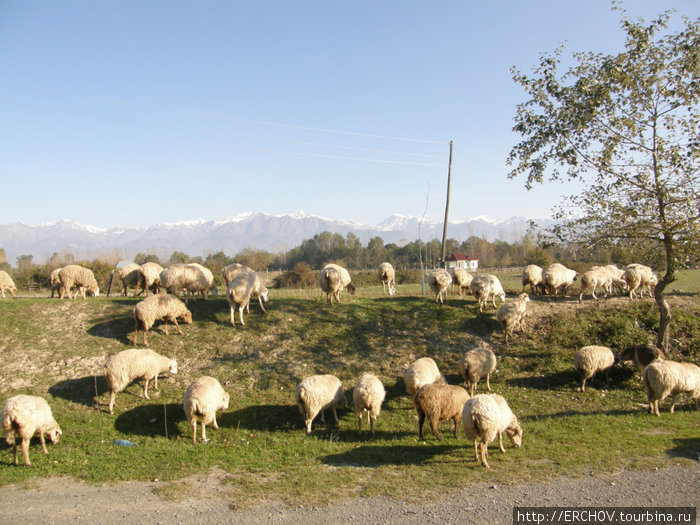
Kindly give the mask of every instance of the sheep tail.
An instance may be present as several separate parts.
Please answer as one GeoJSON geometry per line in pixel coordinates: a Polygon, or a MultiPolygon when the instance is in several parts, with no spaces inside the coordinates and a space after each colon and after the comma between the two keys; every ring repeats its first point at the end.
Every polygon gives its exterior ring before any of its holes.
{"type": "Polygon", "coordinates": [[[472,423],[475,430],[480,434],[481,432],[480,427],[479,429],[478,419],[473,413],[471,416],[472,423]]]}

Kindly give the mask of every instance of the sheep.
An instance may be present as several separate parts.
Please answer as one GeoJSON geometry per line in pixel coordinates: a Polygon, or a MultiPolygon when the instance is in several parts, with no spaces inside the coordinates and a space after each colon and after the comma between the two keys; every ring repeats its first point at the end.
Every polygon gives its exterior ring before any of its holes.
{"type": "Polygon", "coordinates": [[[640,373],[652,362],[658,360],[665,360],[665,353],[659,348],[653,345],[636,345],[628,348],[618,355],[616,359],[619,362],[628,361],[632,361],[640,373]]]}
{"type": "Polygon", "coordinates": [[[0,414],[7,444],[13,446],[14,458],[14,465],[18,465],[16,437],[22,438],[21,448],[26,466],[31,466],[28,452],[30,441],[34,435],[38,435],[44,454],[49,455],[45,442],[44,434],[47,434],[52,444],[57,444],[62,433],[61,428],[53,417],[51,409],[47,402],[42,397],[27,395],[17,395],[6,400],[0,414]]]}
{"type": "Polygon", "coordinates": [[[107,362],[105,376],[110,392],[108,411],[112,415],[115,402],[116,394],[122,391],[133,381],[140,378],[144,380],[144,398],[150,399],[148,395],[148,385],[150,380],[154,379],[155,389],[158,390],[158,375],[166,371],[172,375],[177,374],[177,361],[161,355],[148,349],[129,349],[120,352],[110,357],[107,362]]]}
{"type": "Polygon", "coordinates": [[[446,296],[448,287],[452,284],[452,278],[447,270],[441,268],[434,270],[428,274],[428,283],[436,298],[436,302],[442,305],[446,296]]]}
{"type": "Polygon", "coordinates": [[[51,298],[54,298],[56,292],[58,292],[62,285],[59,277],[59,273],[62,268],[56,268],[50,272],[49,283],[52,289],[51,294],[51,298]]]}
{"type": "Polygon", "coordinates": [[[233,263],[226,266],[222,270],[222,276],[227,287],[236,275],[243,272],[251,272],[255,270],[245,265],[238,263],[233,263]]]}
{"type": "Polygon", "coordinates": [[[658,283],[658,279],[653,271],[650,267],[635,263],[626,266],[623,278],[626,283],[630,300],[632,300],[637,296],[635,291],[640,290],[640,297],[644,297],[646,291],[651,297],[654,286],[658,283]]]}
{"type": "Polygon", "coordinates": [[[335,264],[327,264],[321,271],[319,277],[319,285],[322,291],[326,293],[328,304],[332,306],[334,297],[340,303],[340,293],[346,288],[353,296],[355,292],[355,287],[351,283],[351,278],[348,271],[344,268],[335,264]]]}
{"type": "Polygon", "coordinates": [[[374,424],[381,411],[381,406],[385,398],[386,392],[379,378],[372,374],[366,373],[361,376],[354,388],[353,393],[353,400],[354,412],[358,420],[358,433],[361,432],[361,425],[364,412],[367,412],[371,432],[374,436],[374,424]]]}
{"type": "Polygon", "coordinates": [[[460,361],[459,366],[460,373],[471,396],[473,396],[478,382],[481,378],[486,377],[488,391],[491,392],[490,383],[490,375],[495,369],[497,364],[497,360],[493,351],[488,348],[480,347],[467,351],[460,361]]]}
{"type": "Polygon", "coordinates": [[[519,326],[521,331],[525,332],[525,321],[527,304],[529,301],[528,293],[521,293],[517,298],[510,302],[501,305],[497,312],[497,321],[503,326],[506,345],[509,343],[509,335],[512,339],[514,329],[519,326]]]}
{"type": "Polygon", "coordinates": [[[607,371],[612,367],[615,362],[615,357],[611,349],[603,346],[592,345],[580,348],[576,353],[574,357],[574,363],[575,367],[580,373],[582,378],[581,391],[585,391],[585,387],[586,381],[594,376],[598,372],[603,371],[607,371]]]}
{"type": "Polygon", "coordinates": [[[644,369],[643,380],[646,387],[650,413],[659,416],[659,401],[663,401],[668,395],[672,395],[672,404],[669,412],[673,415],[677,398],[680,393],[687,393],[695,402],[696,408],[700,411],[700,367],[692,363],[669,361],[656,361],[651,363],[644,369]]]}
{"type": "Polygon", "coordinates": [[[616,276],[617,272],[612,273],[611,268],[607,267],[594,267],[586,272],[581,277],[579,303],[581,303],[584,294],[590,294],[596,300],[598,299],[595,293],[596,288],[601,287],[606,298],[612,291],[612,286],[624,286],[624,281],[616,276]]]}
{"type": "Polygon", "coordinates": [[[2,297],[5,298],[5,290],[7,289],[13,298],[15,298],[17,289],[10,275],[6,271],[0,270],[0,292],[2,293],[2,297]]]}
{"type": "Polygon", "coordinates": [[[444,384],[429,384],[421,387],[414,396],[414,406],[418,415],[418,436],[420,441],[424,440],[422,429],[425,418],[428,417],[432,432],[438,441],[442,441],[442,437],[439,432],[437,426],[437,422],[452,419],[454,423],[454,437],[458,437],[458,426],[461,421],[463,407],[470,397],[464,387],[444,384]]]}
{"type": "Polygon", "coordinates": [[[238,309],[241,325],[245,326],[243,318],[243,310],[248,308],[250,301],[252,295],[256,295],[262,312],[267,313],[262,303],[268,301],[268,291],[255,271],[238,273],[228,285],[227,292],[227,298],[230,308],[230,324],[235,327],[235,310],[238,309]]]}
{"type": "Polygon", "coordinates": [[[483,394],[471,398],[465,403],[462,413],[462,423],[464,432],[468,440],[473,440],[475,461],[479,462],[486,468],[490,468],[486,459],[488,452],[488,445],[498,436],[500,451],[505,454],[506,450],[503,446],[502,433],[505,432],[513,445],[518,449],[522,444],[523,430],[504,398],[497,394],[483,394]],[[479,445],[480,455],[477,451],[477,438],[482,438],[479,445]]]}
{"type": "Polygon", "coordinates": [[[378,272],[378,276],[383,288],[383,294],[386,294],[386,290],[388,286],[388,292],[390,296],[395,295],[395,271],[392,265],[388,262],[383,262],[380,266],[378,272]]]}
{"type": "Polygon", "coordinates": [[[214,285],[213,276],[210,271],[201,266],[194,264],[177,264],[163,270],[160,274],[161,285],[167,292],[177,296],[184,290],[192,294],[200,291],[206,299],[210,291],[214,285]]]}
{"type": "Polygon", "coordinates": [[[525,288],[528,284],[530,287],[530,294],[540,294],[544,292],[543,273],[544,269],[537,265],[532,264],[527,266],[523,269],[522,276],[522,291],[525,292],[525,288]]]}
{"type": "Polygon", "coordinates": [[[339,424],[336,408],[343,408],[345,401],[342,385],[339,379],[333,375],[327,374],[325,375],[315,375],[304,378],[297,386],[295,398],[300,411],[304,418],[307,436],[311,434],[312,422],[319,412],[321,413],[321,421],[325,424],[324,410],[328,408],[332,409],[336,424],[339,424]]]}
{"type": "Polygon", "coordinates": [[[461,298],[465,293],[470,294],[471,292],[471,288],[470,286],[473,278],[474,277],[463,268],[454,268],[452,274],[453,279],[453,283],[459,286],[459,294],[461,298]]]}
{"type": "Polygon", "coordinates": [[[212,423],[213,428],[218,430],[218,425],[216,419],[216,410],[227,410],[229,406],[229,394],[225,392],[217,379],[209,376],[202,376],[191,383],[184,394],[183,408],[188,422],[192,429],[192,443],[196,445],[196,429],[198,420],[201,418],[201,441],[205,444],[209,442],[205,432],[206,425],[212,423]]]}
{"type": "Polygon", "coordinates": [[[543,273],[543,281],[545,289],[548,295],[555,296],[561,293],[562,297],[565,297],[569,289],[577,279],[578,273],[574,270],[570,269],[559,263],[552,263],[543,273]]]}
{"type": "MultiPolygon", "coordinates": [[[[128,296],[128,288],[133,287],[137,290],[139,283],[140,269],[140,265],[134,264],[128,264],[119,269],[119,276],[122,282],[124,296],[128,296]]],[[[134,293],[136,294],[136,290],[134,293]]]]}
{"type": "MultiPolygon", "coordinates": [[[[71,289],[75,287],[81,291],[84,300],[86,297],[86,291],[92,293],[95,297],[99,297],[99,288],[93,273],[90,269],[82,267],[78,265],[67,265],[60,270],[58,275],[62,286],[59,293],[59,298],[63,299],[65,293],[67,293],[69,298],[74,299],[71,295],[71,289]]],[[[77,291],[75,295],[77,296],[77,291]]]]}
{"type": "Polygon", "coordinates": [[[218,293],[213,274],[208,268],[198,263],[188,263],[186,266],[195,268],[203,274],[204,278],[198,277],[195,282],[186,287],[188,293],[194,294],[198,292],[202,294],[206,300],[209,294],[217,295],[218,293]]]}
{"type": "Polygon", "coordinates": [[[496,297],[500,298],[502,302],[505,302],[505,293],[499,280],[496,276],[488,274],[481,274],[473,277],[470,286],[473,294],[478,301],[479,305],[479,310],[481,313],[488,300],[489,296],[492,296],[494,308],[496,307],[496,297]]]}
{"type": "Polygon", "coordinates": [[[444,377],[441,374],[434,360],[428,357],[424,357],[416,360],[408,367],[404,374],[404,380],[407,392],[411,397],[419,390],[421,386],[428,384],[439,383],[445,383],[444,377]]]}
{"type": "Polygon", "coordinates": [[[163,270],[162,266],[154,262],[146,262],[139,268],[139,286],[143,293],[147,294],[149,290],[157,294],[160,286],[161,286],[160,275],[163,270]]]}
{"type": "Polygon", "coordinates": [[[143,342],[144,346],[149,346],[147,342],[147,333],[152,327],[157,320],[165,320],[164,330],[166,335],[168,335],[168,329],[167,320],[174,324],[179,334],[184,335],[176,319],[180,316],[185,324],[192,324],[192,315],[183,302],[176,296],[169,294],[150,295],[137,303],[133,310],[133,314],[135,322],[135,330],[133,344],[137,344],[139,329],[143,332],[143,342]]]}

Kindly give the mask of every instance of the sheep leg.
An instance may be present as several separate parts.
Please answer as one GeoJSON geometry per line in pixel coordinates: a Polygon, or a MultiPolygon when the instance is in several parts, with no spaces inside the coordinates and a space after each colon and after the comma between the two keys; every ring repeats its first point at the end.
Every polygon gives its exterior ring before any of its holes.
{"type": "Polygon", "coordinates": [[[263,313],[266,313],[266,311],[263,305],[262,297],[260,296],[258,296],[258,301],[261,309],[263,313]]]}
{"type": "Polygon", "coordinates": [[[231,325],[235,327],[235,309],[233,305],[231,305],[230,308],[230,321],[231,325]]]}
{"type": "Polygon", "coordinates": [[[498,434],[500,450],[502,453],[506,453],[506,451],[503,445],[502,434],[502,432],[499,432],[498,434]]]}
{"type": "Polygon", "coordinates": [[[144,396],[146,399],[150,399],[148,395],[148,387],[149,379],[147,379],[145,380],[144,389],[144,396]]]}
{"type": "Polygon", "coordinates": [[[180,328],[176,318],[174,317],[171,319],[175,326],[177,330],[179,335],[184,335],[181,329],[180,328]]]}
{"type": "Polygon", "coordinates": [[[325,418],[325,414],[323,408],[320,412],[321,417],[321,421],[324,425],[326,423],[325,418]]]}
{"type": "Polygon", "coordinates": [[[439,432],[437,426],[437,422],[438,422],[437,418],[430,418],[430,424],[433,435],[435,436],[438,441],[442,441],[442,437],[439,432]]]}
{"type": "Polygon", "coordinates": [[[334,406],[332,406],[332,410],[335,422],[336,425],[339,426],[339,419],[337,415],[336,407],[334,406]]]}
{"type": "Polygon", "coordinates": [[[212,425],[214,429],[218,430],[219,428],[216,419],[215,415],[214,414],[213,421],[212,425]]]}
{"type": "Polygon", "coordinates": [[[13,443],[12,441],[14,456],[14,465],[17,466],[18,466],[17,450],[17,446],[16,442],[13,437],[13,443]]]}
{"type": "Polygon", "coordinates": [[[487,455],[487,445],[483,440],[480,444],[481,456],[481,462],[482,464],[485,468],[490,469],[490,467],[486,459],[487,455]]]}
{"type": "Polygon", "coordinates": [[[192,417],[192,420],[190,424],[193,433],[192,436],[192,444],[196,444],[196,431],[197,421],[196,417],[192,417]]]}
{"type": "MultiPolygon", "coordinates": [[[[487,385],[487,389],[490,393],[491,392],[490,383],[490,373],[486,375],[487,385]]],[[[473,397],[473,392],[471,394],[473,397]]],[[[476,388],[476,383],[475,386],[476,388]]]]}
{"type": "MultiPolygon", "coordinates": [[[[453,418],[454,426],[454,437],[457,438],[458,436],[458,417],[454,417],[456,418],[453,418]]],[[[461,419],[460,420],[461,422],[461,419]]]]}
{"type": "Polygon", "coordinates": [[[672,402],[670,409],[670,413],[673,414],[675,409],[675,405],[677,400],[678,394],[674,394],[673,396],[672,394],[671,404],[672,402]]]}
{"type": "Polygon", "coordinates": [[[210,441],[206,438],[205,427],[206,429],[206,424],[203,419],[201,426],[201,433],[202,443],[206,444],[207,443],[210,441]]]}
{"type": "Polygon", "coordinates": [[[110,394],[110,398],[108,408],[109,413],[113,415],[113,408],[115,405],[116,392],[111,390],[110,394]]]}
{"type": "Polygon", "coordinates": [[[474,458],[477,463],[480,463],[480,459],[478,451],[478,447],[477,440],[478,439],[474,438],[473,443],[474,454],[474,458]]]}
{"type": "Polygon", "coordinates": [[[363,415],[361,412],[358,416],[358,433],[361,433],[361,427],[363,416],[363,415]]]}
{"type": "MultiPolygon", "coordinates": [[[[31,466],[31,463],[29,459],[29,455],[28,453],[30,438],[23,438],[21,443],[21,447],[25,463],[25,466],[31,466]]],[[[16,453],[16,448],[15,451],[15,464],[17,464],[16,453]]]]}
{"type": "Polygon", "coordinates": [[[239,305],[239,315],[240,321],[242,326],[246,326],[245,325],[243,318],[243,315],[244,305],[240,304],[242,305],[239,305]]]}
{"type": "Polygon", "coordinates": [[[424,440],[423,434],[422,430],[425,419],[425,416],[424,412],[420,411],[418,413],[419,420],[418,421],[418,434],[419,440],[424,440]]]}
{"type": "MultiPolygon", "coordinates": [[[[369,417],[370,420],[370,429],[373,436],[375,432],[374,429],[375,418],[371,417],[369,417]]],[[[368,415],[369,416],[369,412],[368,415]]]]}
{"type": "Polygon", "coordinates": [[[45,441],[44,434],[42,431],[39,435],[41,445],[42,445],[43,454],[48,455],[48,452],[45,441]]]}

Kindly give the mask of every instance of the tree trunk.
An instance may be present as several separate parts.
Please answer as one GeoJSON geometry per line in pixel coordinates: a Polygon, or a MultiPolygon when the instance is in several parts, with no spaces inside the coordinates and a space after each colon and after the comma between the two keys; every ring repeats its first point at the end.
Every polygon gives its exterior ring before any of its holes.
{"type": "Polygon", "coordinates": [[[672,318],[671,308],[664,295],[664,291],[669,284],[676,280],[674,273],[667,272],[662,279],[656,286],[654,290],[654,295],[659,311],[660,317],[660,321],[657,340],[657,346],[668,354],[670,347],[670,326],[672,318]]]}

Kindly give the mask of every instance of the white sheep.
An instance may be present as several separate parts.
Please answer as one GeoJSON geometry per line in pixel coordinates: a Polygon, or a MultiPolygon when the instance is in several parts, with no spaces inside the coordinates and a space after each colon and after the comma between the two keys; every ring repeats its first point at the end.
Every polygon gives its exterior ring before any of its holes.
{"type": "Polygon", "coordinates": [[[488,274],[480,274],[474,276],[471,282],[470,286],[473,295],[477,298],[479,305],[479,311],[482,312],[484,307],[488,301],[489,296],[492,296],[494,309],[496,306],[496,298],[499,297],[501,302],[505,302],[505,294],[501,282],[496,276],[488,274]]]}
{"type": "Polygon", "coordinates": [[[52,289],[51,294],[52,299],[60,289],[62,285],[59,277],[59,273],[62,268],[57,268],[52,270],[50,274],[49,281],[52,289]]]}
{"type": "Polygon", "coordinates": [[[527,285],[530,285],[530,294],[542,294],[544,290],[543,275],[544,269],[537,265],[531,264],[523,268],[522,277],[522,291],[524,292],[527,285]]]}
{"type": "Polygon", "coordinates": [[[487,390],[491,392],[490,383],[490,374],[496,369],[497,363],[497,358],[493,351],[485,347],[479,347],[466,352],[459,363],[460,374],[464,381],[471,396],[473,396],[478,382],[481,378],[486,377],[487,390]]]}
{"type": "Polygon", "coordinates": [[[646,387],[650,413],[660,416],[659,409],[659,401],[663,401],[668,395],[672,395],[672,404],[669,412],[673,414],[678,394],[687,393],[695,402],[696,408],[700,411],[700,367],[692,363],[669,361],[654,361],[644,369],[643,380],[646,387]]]}
{"type": "Polygon", "coordinates": [[[497,321],[503,326],[506,345],[509,343],[509,337],[512,338],[514,330],[519,327],[521,331],[525,332],[525,322],[527,305],[529,298],[527,293],[521,293],[517,298],[507,303],[502,304],[497,311],[497,321]]]}
{"type": "Polygon", "coordinates": [[[383,288],[383,294],[386,294],[387,287],[390,296],[395,295],[395,271],[391,263],[387,262],[383,262],[380,266],[378,272],[378,276],[383,288]]]}
{"type": "Polygon", "coordinates": [[[168,335],[168,329],[167,320],[174,324],[179,334],[184,335],[177,321],[180,316],[185,324],[192,324],[192,315],[183,302],[176,296],[169,294],[160,294],[148,296],[135,305],[133,312],[135,323],[135,330],[133,344],[137,344],[139,329],[143,332],[143,344],[148,347],[147,338],[147,333],[158,319],[166,321],[164,328],[165,334],[168,335]]]}
{"type": "Polygon", "coordinates": [[[17,395],[6,400],[0,414],[0,418],[4,430],[6,443],[13,447],[14,457],[14,464],[18,465],[16,438],[22,438],[21,447],[26,467],[31,465],[28,453],[30,441],[34,435],[38,435],[44,454],[48,454],[44,434],[48,435],[52,444],[57,444],[62,433],[61,428],[53,417],[51,409],[47,402],[42,397],[27,395],[17,395]]]}
{"type": "Polygon", "coordinates": [[[146,295],[150,289],[153,293],[158,293],[159,287],[161,286],[160,275],[163,270],[162,266],[154,262],[147,262],[140,266],[139,273],[139,286],[146,295]]]}
{"type": "Polygon", "coordinates": [[[5,290],[7,289],[13,298],[15,298],[17,289],[14,282],[11,277],[6,271],[0,270],[0,291],[4,299],[5,297],[5,290]]]}
{"type": "Polygon", "coordinates": [[[312,422],[319,412],[321,413],[321,421],[325,424],[324,410],[328,408],[332,409],[336,424],[339,424],[336,408],[343,408],[345,401],[342,385],[339,379],[333,375],[327,374],[325,375],[317,375],[306,377],[298,384],[295,396],[296,402],[302,415],[303,415],[307,434],[311,434],[312,422]]]}
{"type": "Polygon", "coordinates": [[[436,297],[436,302],[442,305],[447,294],[447,291],[452,282],[452,277],[446,269],[440,268],[430,272],[428,275],[428,283],[430,288],[436,297]]]}
{"type": "Polygon", "coordinates": [[[201,439],[202,443],[209,443],[205,431],[206,425],[211,423],[214,429],[218,430],[218,425],[216,419],[216,410],[227,410],[229,406],[229,394],[225,392],[218,380],[209,376],[202,376],[191,383],[187,389],[184,396],[183,406],[186,417],[189,424],[192,429],[192,443],[196,445],[196,431],[197,423],[201,418],[201,439]]]}
{"type": "Polygon", "coordinates": [[[163,270],[160,275],[161,286],[166,289],[167,292],[177,296],[184,290],[191,294],[201,292],[206,299],[210,291],[214,285],[213,276],[210,271],[204,272],[201,265],[191,264],[177,264],[163,270]]]}
{"type": "Polygon", "coordinates": [[[63,299],[65,293],[67,293],[69,298],[72,299],[71,292],[72,288],[78,288],[81,292],[84,300],[86,297],[86,291],[92,293],[95,297],[99,297],[99,288],[93,272],[89,269],[76,265],[68,265],[60,269],[59,274],[59,279],[62,285],[59,294],[59,298],[63,299]]]}
{"type": "Polygon", "coordinates": [[[253,272],[254,270],[247,266],[240,263],[233,263],[226,266],[222,269],[222,276],[227,287],[236,275],[243,272],[253,272]]]}
{"type": "Polygon", "coordinates": [[[376,376],[372,374],[366,373],[361,376],[354,388],[353,393],[353,400],[354,412],[358,420],[358,432],[361,432],[361,425],[364,412],[367,412],[371,433],[374,434],[374,424],[381,411],[381,406],[385,398],[386,393],[380,379],[376,376]]]}
{"type": "Polygon", "coordinates": [[[475,460],[480,463],[486,468],[491,468],[486,460],[488,453],[488,445],[498,436],[500,451],[506,453],[503,443],[502,436],[504,431],[516,449],[522,445],[523,430],[504,398],[497,394],[483,394],[471,398],[465,403],[462,413],[462,425],[467,439],[473,441],[475,460]],[[482,439],[479,445],[480,455],[477,451],[477,438],[482,439]]]}
{"type": "Polygon", "coordinates": [[[578,275],[576,271],[568,268],[562,264],[558,263],[552,263],[543,273],[543,281],[545,289],[548,295],[555,296],[561,293],[562,296],[565,297],[569,289],[577,279],[578,275]]]}
{"type": "Polygon", "coordinates": [[[463,387],[444,384],[429,384],[421,387],[414,396],[414,406],[418,415],[418,434],[419,440],[424,440],[422,428],[426,417],[428,418],[432,432],[438,441],[442,441],[442,437],[439,432],[437,426],[438,422],[452,419],[454,423],[454,437],[458,437],[458,426],[461,421],[463,408],[470,396],[463,387]]]}
{"type": "Polygon", "coordinates": [[[355,292],[355,288],[352,284],[349,272],[344,268],[338,265],[330,263],[323,267],[319,275],[319,286],[326,295],[328,304],[333,305],[333,297],[340,303],[340,293],[346,288],[353,296],[355,292]]]}
{"type": "MultiPolygon", "coordinates": [[[[139,283],[140,269],[141,269],[140,265],[134,264],[128,264],[119,269],[118,275],[122,282],[124,296],[128,296],[128,288],[133,287],[137,290],[139,283]]],[[[134,293],[136,294],[136,290],[134,293]]]]}
{"type": "Polygon", "coordinates": [[[473,277],[472,275],[463,268],[454,268],[452,272],[453,281],[459,288],[458,292],[461,298],[465,294],[471,294],[471,287],[470,287],[473,277]]]}
{"type": "Polygon", "coordinates": [[[585,387],[586,381],[594,376],[598,372],[607,371],[615,364],[615,357],[611,349],[607,347],[595,345],[581,347],[576,353],[574,357],[574,363],[575,367],[580,373],[582,378],[581,391],[585,391],[585,387]]]}
{"type": "Polygon", "coordinates": [[[636,291],[640,290],[640,297],[644,297],[646,291],[650,297],[653,293],[653,289],[658,282],[658,278],[650,267],[635,263],[625,266],[623,278],[626,283],[630,300],[632,300],[637,296],[636,291]]]}
{"type": "Polygon", "coordinates": [[[404,380],[407,392],[411,397],[419,390],[421,386],[428,384],[439,383],[444,383],[445,381],[437,366],[436,362],[432,358],[424,357],[416,360],[408,367],[404,374],[404,380]]]}
{"type": "Polygon", "coordinates": [[[198,278],[195,283],[192,283],[186,288],[189,293],[194,294],[198,292],[202,294],[206,300],[209,294],[217,295],[218,293],[215,283],[215,280],[212,271],[199,263],[189,263],[185,266],[197,268],[203,275],[205,279],[198,278]]]}
{"type": "Polygon", "coordinates": [[[621,287],[625,285],[625,282],[617,276],[617,272],[613,272],[610,267],[593,267],[581,276],[579,303],[581,303],[584,294],[588,294],[597,300],[595,290],[599,287],[604,291],[604,298],[611,294],[613,286],[621,287]]]}
{"type": "Polygon", "coordinates": [[[238,273],[229,284],[227,290],[227,298],[230,308],[230,321],[232,326],[235,326],[235,310],[238,309],[241,325],[245,325],[243,318],[243,310],[248,308],[252,296],[257,296],[260,307],[263,313],[267,313],[262,303],[268,301],[268,291],[259,276],[254,271],[238,273]]]}
{"type": "Polygon", "coordinates": [[[140,378],[144,380],[144,398],[150,399],[148,395],[148,385],[150,380],[154,380],[155,389],[158,390],[158,375],[167,371],[172,375],[177,374],[177,361],[161,355],[149,349],[128,349],[111,356],[106,363],[105,377],[110,390],[109,413],[112,414],[115,403],[116,394],[122,391],[133,381],[140,378]]]}

